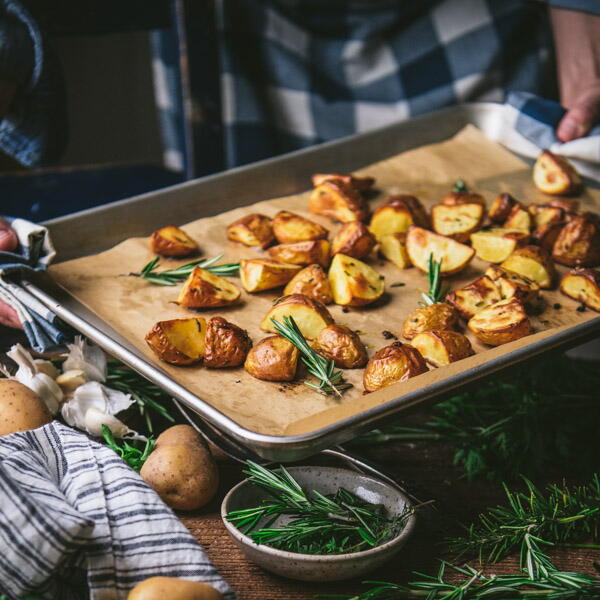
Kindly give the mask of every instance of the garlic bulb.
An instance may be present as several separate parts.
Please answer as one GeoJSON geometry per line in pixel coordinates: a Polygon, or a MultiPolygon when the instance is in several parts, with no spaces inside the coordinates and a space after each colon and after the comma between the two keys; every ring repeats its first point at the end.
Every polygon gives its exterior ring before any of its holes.
{"type": "Polygon", "coordinates": [[[106,380],[107,372],[107,359],[105,353],[100,347],[89,344],[80,336],[76,336],[74,344],[68,344],[69,353],[62,366],[63,371],[78,370],[83,371],[87,380],[103,382],[106,380]]]}

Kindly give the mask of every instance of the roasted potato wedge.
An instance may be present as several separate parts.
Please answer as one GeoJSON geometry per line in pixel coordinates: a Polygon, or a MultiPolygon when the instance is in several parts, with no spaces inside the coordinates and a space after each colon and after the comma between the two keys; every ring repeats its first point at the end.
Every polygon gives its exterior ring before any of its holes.
{"type": "Polygon", "coordinates": [[[433,230],[437,233],[454,239],[460,242],[468,242],[470,238],[470,234],[478,230],[481,226],[484,216],[484,205],[476,203],[451,205],[439,204],[432,207],[432,224],[433,230]]]}
{"type": "Polygon", "coordinates": [[[274,335],[265,338],[252,347],[248,353],[244,364],[245,370],[254,377],[262,380],[273,381],[290,381],[294,379],[296,373],[299,355],[298,349],[290,342],[284,338],[278,335],[274,335]]]}
{"type": "Polygon", "coordinates": [[[230,240],[241,243],[250,247],[258,247],[265,248],[269,246],[275,239],[271,218],[261,214],[254,213],[245,216],[239,219],[227,227],[227,236],[230,240]]]}
{"type": "Polygon", "coordinates": [[[523,231],[528,234],[531,232],[532,224],[532,217],[529,211],[524,207],[518,204],[516,204],[512,209],[503,225],[504,229],[509,229],[523,231]]]}
{"type": "Polygon", "coordinates": [[[240,262],[240,277],[243,288],[250,293],[272,289],[283,286],[289,282],[302,268],[298,265],[286,264],[267,259],[242,259],[240,262]]]}
{"type": "Polygon", "coordinates": [[[334,301],[337,305],[348,306],[363,306],[378,300],[383,294],[385,290],[384,276],[362,261],[343,254],[336,254],[333,258],[328,275],[334,301]]]}
{"type": "Polygon", "coordinates": [[[567,296],[582,303],[589,308],[600,313],[600,272],[590,269],[574,269],[565,275],[562,279],[560,285],[560,291],[567,296]]]}
{"type": "Polygon", "coordinates": [[[294,244],[292,243],[314,240],[327,239],[328,235],[328,230],[316,223],[297,214],[287,211],[280,211],[274,218],[272,224],[274,234],[279,243],[284,244],[294,244]]]}
{"type": "Polygon", "coordinates": [[[549,289],[553,287],[557,274],[551,258],[548,252],[542,248],[538,246],[529,245],[515,250],[506,260],[501,263],[502,267],[536,282],[541,289],[549,289]]]}
{"type": "Polygon", "coordinates": [[[533,179],[534,183],[538,189],[547,194],[554,195],[570,195],[580,191],[582,182],[578,173],[574,167],[563,157],[555,154],[545,149],[539,156],[534,165],[533,172],[533,179]]]}
{"type": "Polygon", "coordinates": [[[342,325],[332,324],[321,330],[315,339],[312,345],[313,349],[328,360],[332,360],[337,368],[351,369],[364,367],[368,359],[366,349],[358,334],[347,327],[342,325]]]}
{"type": "Polygon", "coordinates": [[[345,224],[340,228],[333,239],[331,247],[331,254],[334,255],[340,253],[359,259],[367,257],[376,244],[376,240],[365,224],[359,221],[354,221],[345,224]]]}
{"type": "Polygon", "coordinates": [[[378,241],[384,235],[392,233],[406,233],[411,225],[415,225],[426,228],[430,227],[430,220],[425,209],[421,203],[416,197],[408,195],[397,195],[391,197],[374,212],[369,227],[371,232],[378,241]]]}
{"type": "Polygon", "coordinates": [[[376,352],[368,362],[363,375],[363,384],[365,391],[372,392],[398,382],[404,381],[428,371],[425,361],[418,351],[410,345],[399,342],[395,342],[376,352]]]}
{"type": "Polygon", "coordinates": [[[331,288],[327,274],[319,264],[312,264],[299,271],[288,284],[284,288],[284,295],[298,294],[302,294],[319,301],[324,304],[332,304],[333,298],[331,288]]]}
{"type": "Polygon", "coordinates": [[[474,281],[461,288],[455,290],[449,293],[446,297],[446,302],[453,306],[457,310],[461,317],[467,320],[485,308],[494,304],[502,299],[502,295],[499,287],[489,276],[481,276],[474,281]]]}
{"type": "Polygon", "coordinates": [[[413,225],[409,230],[406,239],[406,247],[411,263],[422,271],[428,272],[429,259],[432,254],[435,260],[441,261],[441,275],[447,276],[460,272],[469,264],[475,254],[472,248],[453,239],[413,225]]]}
{"type": "Polygon", "coordinates": [[[273,259],[283,263],[299,265],[303,266],[315,263],[327,267],[331,261],[330,252],[330,245],[328,241],[321,239],[294,243],[292,244],[280,244],[269,248],[268,253],[273,259]]]}
{"type": "Polygon", "coordinates": [[[406,234],[402,233],[383,234],[379,240],[379,250],[382,255],[401,269],[410,268],[412,265],[406,249],[406,234]]]}
{"type": "Polygon", "coordinates": [[[430,305],[421,307],[415,310],[409,317],[405,319],[402,330],[402,335],[407,339],[412,339],[421,332],[433,330],[451,330],[455,328],[458,322],[458,314],[454,307],[444,302],[441,302],[430,305]]]}
{"type": "Polygon", "coordinates": [[[485,270],[485,275],[497,285],[502,299],[506,299],[514,297],[526,304],[535,302],[539,297],[540,286],[534,281],[522,275],[499,266],[494,265],[485,270]]]}
{"type": "Polygon", "coordinates": [[[552,250],[552,258],[559,263],[568,266],[593,267],[600,265],[600,233],[596,219],[586,215],[574,215],[560,231],[552,250]]]}
{"type": "Polygon", "coordinates": [[[502,300],[484,309],[471,318],[468,323],[469,328],[479,340],[488,345],[496,346],[511,342],[531,334],[533,330],[523,304],[515,298],[502,300]]]}
{"type": "Polygon", "coordinates": [[[576,213],[579,209],[580,205],[580,201],[575,198],[562,198],[558,197],[549,199],[548,204],[552,206],[561,208],[565,213],[576,213]]]}
{"type": "Polygon", "coordinates": [[[530,236],[526,231],[502,228],[489,228],[471,234],[471,242],[477,257],[483,260],[494,263],[502,263],[516,249],[525,245],[529,242],[530,236]]]}
{"type": "Polygon", "coordinates": [[[244,363],[246,356],[252,345],[251,340],[247,332],[243,329],[221,317],[214,317],[209,320],[206,328],[205,345],[205,350],[203,362],[204,366],[211,368],[221,368],[236,367],[244,363]]]}
{"type": "Polygon", "coordinates": [[[150,237],[150,245],[153,252],[162,256],[169,257],[184,257],[198,252],[198,245],[187,233],[178,227],[174,226],[167,226],[153,232],[150,237]]]}
{"type": "Polygon", "coordinates": [[[441,367],[473,355],[474,351],[468,338],[464,335],[456,331],[444,330],[434,330],[421,333],[414,338],[411,343],[419,352],[423,357],[427,363],[437,367],[441,367]]]}
{"type": "Polygon", "coordinates": [[[354,221],[365,221],[368,216],[368,208],[364,200],[359,191],[350,184],[346,183],[342,180],[337,179],[335,180],[327,180],[322,183],[311,192],[308,204],[308,210],[313,213],[323,215],[340,222],[344,223],[354,221]]]}
{"type": "Polygon", "coordinates": [[[201,318],[185,318],[157,322],[144,338],[149,346],[160,359],[171,364],[181,366],[197,363],[203,359],[205,352],[205,342],[207,326],[205,319],[201,318]]]}
{"type": "Polygon", "coordinates": [[[210,308],[228,306],[234,303],[240,298],[241,292],[235,285],[226,279],[196,266],[185,282],[177,299],[177,303],[187,308],[210,308]]]}
{"type": "Polygon", "coordinates": [[[341,180],[345,183],[349,184],[360,192],[364,192],[370,189],[374,184],[376,180],[372,177],[364,176],[364,177],[351,174],[314,174],[312,177],[312,183],[314,187],[317,187],[326,181],[335,180],[341,180]]]}
{"type": "Polygon", "coordinates": [[[533,226],[535,230],[545,226],[564,223],[564,213],[563,209],[557,206],[533,204],[528,207],[528,209],[533,219],[533,226]]]}
{"type": "Polygon", "coordinates": [[[322,329],[335,322],[325,305],[314,299],[301,294],[293,294],[289,296],[283,296],[276,301],[263,320],[260,326],[262,330],[269,332],[276,332],[275,327],[271,319],[274,319],[283,324],[283,317],[288,316],[293,318],[304,337],[308,339],[315,339],[322,329]]]}
{"type": "Polygon", "coordinates": [[[500,224],[504,223],[509,216],[514,206],[518,205],[519,203],[514,197],[507,193],[502,193],[497,196],[490,207],[488,214],[489,218],[493,223],[500,224]]]}
{"type": "Polygon", "coordinates": [[[480,204],[484,209],[486,204],[484,199],[480,194],[468,191],[451,191],[443,197],[441,203],[447,206],[456,206],[466,204],[480,204]]]}

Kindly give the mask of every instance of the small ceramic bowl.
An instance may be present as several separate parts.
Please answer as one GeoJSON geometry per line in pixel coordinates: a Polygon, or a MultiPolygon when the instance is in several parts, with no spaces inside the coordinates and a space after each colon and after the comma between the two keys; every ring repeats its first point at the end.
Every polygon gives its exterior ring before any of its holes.
{"type": "MultiPolygon", "coordinates": [[[[256,543],[225,518],[229,512],[252,507],[271,497],[258,486],[242,481],[230,490],[222,502],[221,515],[229,534],[248,558],[266,570],[291,579],[307,581],[332,581],[359,577],[375,569],[396,555],[404,545],[414,530],[416,519],[414,513],[408,516],[403,527],[394,538],[377,547],[354,553],[331,555],[300,554],[276,549],[266,545],[256,543]]],[[[316,490],[324,494],[334,493],[342,487],[369,502],[383,505],[390,514],[400,514],[413,505],[400,491],[385,483],[350,470],[340,468],[303,466],[287,468],[304,490],[316,490]]],[[[277,526],[277,521],[271,526],[277,526]]]]}

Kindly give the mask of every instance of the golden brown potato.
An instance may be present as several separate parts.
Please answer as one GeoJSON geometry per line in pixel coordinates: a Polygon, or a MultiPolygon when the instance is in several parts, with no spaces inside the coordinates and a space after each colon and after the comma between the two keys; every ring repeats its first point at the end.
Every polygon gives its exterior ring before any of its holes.
{"type": "Polygon", "coordinates": [[[237,367],[243,363],[249,350],[252,346],[252,342],[247,332],[243,329],[221,317],[213,317],[208,322],[206,330],[205,343],[205,350],[203,364],[209,368],[216,368],[237,367]]]}
{"type": "Polygon", "coordinates": [[[517,200],[508,193],[502,193],[497,196],[490,207],[488,215],[491,221],[498,224],[504,223],[509,216],[514,206],[519,204],[517,200]]]}
{"type": "Polygon", "coordinates": [[[406,240],[407,251],[412,264],[424,272],[428,272],[430,255],[433,255],[434,259],[441,262],[441,275],[445,276],[457,273],[464,269],[472,259],[475,253],[472,248],[453,239],[427,230],[422,228],[413,226],[409,229],[406,240]]]}
{"type": "Polygon", "coordinates": [[[51,422],[53,418],[48,409],[40,397],[28,387],[15,380],[9,379],[0,379],[0,436],[8,435],[15,432],[35,429],[51,422]]]}
{"type": "Polygon", "coordinates": [[[376,244],[376,240],[364,223],[358,221],[354,221],[345,224],[340,228],[333,239],[331,247],[331,254],[334,255],[340,253],[359,259],[367,257],[376,244]]]}
{"type": "Polygon", "coordinates": [[[502,263],[516,249],[525,245],[529,242],[530,236],[526,231],[502,228],[490,228],[471,234],[471,242],[477,257],[483,260],[494,263],[502,263]]]}
{"type": "Polygon", "coordinates": [[[277,334],[263,339],[254,346],[249,351],[244,365],[247,372],[254,377],[262,380],[273,381],[290,381],[294,379],[296,372],[299,355],[298,349],[290,342],[277,334]]]}
{"type": "Polygon", "coordinates": [[[443,330],[434,330],[421,333],[414,338],[411,343],[419,352],[427,362],[435,367],[441,367],[473,355],[474,351],[468,338],[461,333],[455,331],[443,330]]]}
{"type": "Polygon", "coordinates": [[[565,295],[584,304],[586,306],[595,311],[600,312],[600,272],[590,269],[574,269],[565,275],[562,279],[560,285],[560,291],[565,295]]]}
{"type": "Polygon", "coordinates": [[[404,322],[402,332],[403,337],[410,340],[422,332],[433,330],[451,330],[455,328],[458,322],[458,314],[454,307],[444,302],[420,307],[413,312],[404,322]]]}
{"type": "Polygon", "coordinates": [[[531,334],[533,330],[522,303],[515,298],[502,300],[484,309],[471,318],[468,323],[469,328],[479,340],[488,345],[496,346],[511,342],[531,334]]]}
{"type": "Polygon", "coordinates": [[[331,260],[330,253],[330,243],[326,240],[313,240],[288,244],[282,244],[269,248],[268,252],[272,259],[288,264],[293,264],[303,266],[315,263],[319,264],[324,267],[328,266],[331,260]]]}
{"type": "Polygon", "coordinates": [[[515,250],[501,265],[502,267],[536,282],[541,289],[549,289],[553,287],[557,274],[551,258],[548,252],[544,249],[538,246],[529,245],[515,250]]]}
{"type": "Polygon", "coordinates": [[[363,383],[365,391],[372,392],[398,382],[405,381],[412,377],[419,375],[429,370],[423,358],[417,350],[410,345],[399,342],[395,342],[376,352],[368,362],[363,375],[363,383]]]}
{"type": "Polygon", "coordinates": [[[536,282],[522,275],[499,266],[494,265],[485,270],[485,275],[495,283],[499,290],[502,299],[506,299],[514,297],[526,304],[534,302],[538,299],[540,287],[536,282]]]}
{"type": "Polygon", "coordinates": [[[185,319],[176,319],[157,322],[144,339],[159,358],[168,363],[181,366],[197,363],[201,361],[205,353],[206,321],[202,318],[189,318],[185,319]]]}
{"type": "Polygon", "coordinates": [[[537,159],[533,169],[533,179],[534,183],[538,189],[547,194],[554,195],[570,195],[579,192],[581,187],[581,179],[575,168],[563,157],[554,154],[547,150],[544,150],[537,159]]]}
{"type": "Polygon", "coordinates": [[[280,211],[275,217],[272,224],[275,237],[282,244],[289,244],[299,242],[314,240],[327,239],[328,235],[328,230],[316,223],[297,214],[287,211],[280,211]]]}
{"type": "Polygon", "coordinates": [[[401,269],[410,268],[412,265],[406,249],[406,234],[402,233],[383,234],[379,240],[379,249],[382,255],[401,269]]]}
{"type": "Polygon", "coordinates": [[[552,249],[552,257],[556,262],[568,266],[592,267],[600,265],[600,232],[596,220],[588,215],[574,215],[561,230],[552,249]]]}
{"type": "Polygon", "coordinates": [[[459,204],[451,206],[443,204],[439,204],[432,207],[432,222],[433,230],[437,233],[454,239],[460,242],[468,242],[470,238],[470,234],[478,230],[481,226],[484,216],[484,208],[481,204],[473,203],[468,204],[459,204]]]}
{"type": "Polygon", "coordinates": [[[242,259],[240,262],[240,277],[243,288],[250,293],[268,290],[283,286],[289,282],[296,274],[302,270],[301,266],[281,263],[273,260],[265,259],[242,259]]]}
{"type": "Polygon", "coordinates": [[[210,308],[228,306],[234,303],[240,298],[241,294],[240,290],[231,282],[221,277],[196,266],[185,282],[177,299],[177,303],[187,308],[210,308]]]}
{"type": "Polygon", "coordinates": [[[364,200],[359,191],[350,184],[338,179],[339,180],[327,180],[322,183],[311,192],[308,205],[308,210],[313,213],[323,215],[340,222],[344,223],[352,221],[366,221],[368,214],[368,209],[364,200]]]}
{"type": "Polygon", "coordinates": [[[347,327],[342,325],[332,324],[321,330],[315,339],[312,345],[313,349],[328,360],[333,360],[336,367],[346,369],[363,368],[367,362],[368,358],[365,346],[360,339],[359,335],[347,327]]]}
{"type": "Polygon", "coordinates": [[[532,217],[529,211],[524,207],[517,204],[512,209],[503,225],[504,229],[509,229],[523,231],[528,234],[531,232],[532,224],[532,217]]]}
{"type": "Polygon", "coordinates": [[[502,296],[499,286],[488,276],[482,276],[463,287],[450,292],[446,297],[446,302],[453,306],[466,321],[485,308],[501,300],[502,296]]]}
{"type": "Polygon", "coordinates": [[[174,226],[168,226],[157,230],[152,233],[150,239],[150,245],[153,252],[166,257],[184,257],[198,252],[198,245],[187,233],[178,227],[174,226]]]}
{"type": "Polygon", "coordinates": [[[485,200],[480,194],[472,192],[466,191],[451,191],[443,197],[441,203],[447,206],[456,206],[466,204],[478,204],[485,208],[485,200]]]}
{"type": "Polygon", "coordinates": [[[535,229],[538,229],[545,226],[557,224],[563,224],[564,220],[564,213],[563,209],[557,206],[534,204],[527,207],[533,219],[533,225],[535,229]]]}
{"type": "Polygon", "coordinates": [[[333,298],[331,288],[327,274],[319,264],[312,264],[299,271],[285,287],[283,292],[284,296],[295,294],[302,294],[319,301],[324,304],[332,304],[333,298]]]}
{"type": "Polygon", "coordinates": [[[372,177],[364,176],[364,177],[351,174],[314,174],[312,177],[312,183],[314,187],[317,187],[326,181],[335,180],[342,180],[344,183],[349,184],[360,192],[364,192],[370,189],[374,184],[376,180],[372,177]]]}
{"type": "Polygon", "coordinates": [[[274,241],[275,237],[271,219],[265,215],[254,213],[243,217],[231,224],[227,228],[227,236],[230,240],[241,243],[250,247],[257,247],[266,248],[274,241]]]}
{"type": "Polygon", "coordinates": [[[319,301],[301,294],[294,294],[287,296],[283,296],[276,301],[263,320],[260,326],[263,331],[272,332],[276,332],[275,327],[271,319],[274,319],[283,324],[283,317],[288,316],[293,318],[304,337],[308,339],[312,339],[316,338],[320,331],[329,325],[334,323],[334,320],[326,307],[319,301]]]}
{"type": "Polygon", "coordinates": [[[363,306],[374,302],[382,296],[385,290],[384,276],[380,274],[370,266],[359,260],[342,254],[336,254],[333,258],[328,275],[333,297],[335,303],[344,306],[363,306]]]}
{"type": "Polygon", "coordinates": [[[411,225],[415,225],[426,228],[430,227],[430,220],[424,207],[416,197],[408,195],[397,195],[391,197],[374,212],[369,227],[371,232],[378,241],[384,235],[394,233],[406,233],[411,225]]]}
{"type": "Polygon", "coordinates": [[[558,207],[562,209],[565,213],[575,213],[579,210],[580,202],[577,198],[550,198],[548,204],[551,206],[558,207]]]}
{"type": "Polygon", "coordinates": [[[128,594],[127,600],[222,600],[223,596],[213,587],[203,582],[191,581],[170,577],[151,577],[137,584],[128,594]]]}

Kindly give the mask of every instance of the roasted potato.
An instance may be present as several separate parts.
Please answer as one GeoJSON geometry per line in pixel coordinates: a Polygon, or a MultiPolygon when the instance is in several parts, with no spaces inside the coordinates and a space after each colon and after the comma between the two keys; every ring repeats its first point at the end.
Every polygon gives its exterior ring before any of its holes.
{"type": "Polygon", "coordinates": [[[470,234],[478,230],[481,226],[484,216],[484,206],[477,203],[451,205],[439,204],[432,207],[432,224],[433,230],[437,233],[454,239],[460,242],[468,242],[470,238],[470,234]]]}
{"type": "Polygon", "coordinates": [[[563,209],[557,206],[534,204],[527,207],[533,219],[533,226],[535,230],[545,226],[564,223],[564,213],[563,209]]]}
{"type": "Polygon", "coordinates": [[[530,237],[528,233],[522,230],[518,230],[502,228],[489,228],[471,234],[471,242],[477,257],[483,260],[494,263],[502,263],[516,249],[526,245],[529,241],[530,237]]]}
{"type": "Polygon", "coordinates": [[[502,267],[536,282],[541,289],[549,289],[553,287],[556,277],[556,271],[549,253],[544,249],[538,246],[529,245],[515,250],[506,260],[501,263],[502,267]]]}
{"type": "Polygon", "coordinates": [[[502,299],[502,295],[499,287],[489,276],[481,276],[474,281],[461,288],[455,290],[449,293],[446,297],[446,302],[453,306],[463,319],[468,320],[485,308],[494,304],[502,299]]]}
{"type": "Polygon", "coordinates": [[[468,323],[469,328],[479,340],[488,345],[496,346],[511,342],[531,334],[533,330],[523,304],[515,298],[502,300],[484,309],[471,318],[468,323]]]}
{"type": "Polygon", "coordinates": [[[375,238],[364,223],[357,221],[353,221],[345,224],[339,229],[332,241],[331,248],[331,254],[334,255],[340,253],[359,259],[367,257],[376,244],[375,238]]]}
{"type": "Polygon", "coordinates": [[[430,220],[424,207],[416,197],[408,195],[397,195],[391,197],[374,212],[369,227],[371,232],[378,241],[384,235],[392,233],[406,233],[411,225],[415,225],[426,228],[430,227],[430,220]]]}
{"type": "Polygon", "coordinates": [[[342,254],[336,254],[333,258],[328,275],[333,297],[335,303],[344,306],[363,306],[376,301],[382,296],[385,290],[384,276],[380,274],[370,266],[359,260],[342,254]]]}
{"type": "Polygon", "coordinates": [[[600,265],[600,232],[596,220],[588,215],[574,215],[560,231],[552,250],[552,257],[556,262],[568,266],[592,267],[600,265]]]}
{"type": "Polygon", "coordinates": [[[240,277],[243,288],[248,292],[252,293],[272,289],[283,286],[289,282],[296,274],[302,270],[302,267],[298,265],[286,264],[267,259],[242,259],[240,262],[240,277]]]}
{"type": "Polygon", "coordinates": [[[330,243],[326,240],[313,240],[289,244],[281,244],[269,248],[268,253],[273,259],[286,264],[305,265],[316,263],[324,267],[328,266],[331,260],[330,253],[330,243]]]}
{"type": "Polygon", "coordinates": [[[565,275],[562,279],[560,285],[560,291],[565,295],[584,304],[586,306],[595,311],[600,312],[600,272],[590,269],[574,269],[565,275]]]}
{"type": "Polygon", "coordinates": [[[205,342],[207,326],[204,318],[188,318],[184,319],[176,319],[157,322],[152,329],[144,338],[149,346],[160,359],[168,363],[180,366],[188,365],[200,362],[203,358],[205,353],[205,342]]]}
{"type": "Polygon", "coordinates": [[[243,363],[249,350],[252,346],[252,342],[247,332],[243,329],[221,317],[216,316],[210,319],[206,327],[205,344],[205,350],[203,362],[204,366],[211,368],[216,368],[237,367],[243,363]]]}
{"type": "Polygon", "coordinates": [[[312,264],[299,271],[285,287],[283,293],[285,296],[293,294],[302,294],[319,301],[324,304],[332,304],[333,298],[331,288],[327,274],[319,264],[312,264]]]}
{"type": "Polygon", "coordinates": [[[502,193],[497,196],[490,207],[488,214],[489,218],[493,223],[500,224],[504,223],[509,216],[514,206],[519,204],[517,200],[508,193],[502,193]]]}
{"type": "Polygon", "coordinates": [[[177,299],[177,303],[187,308],[210,308],[228,306],[234,303],[240,298],[241,294],[240,290],[231,282],[221,277],[196,266],[185,282],[177,299]]]}
{"type": "Polygon", "coordinates": [[[411,343],[419,352],[423,357],[427,363],[437,367],[441,367],[473,355],[474,351],[468,338],[461,333],[456,331],[444,330],[433,330],[424,332],[419,334],[413,339],[411,343]]]}
{"type": "Polygon", "coordinates": [[[580,202],[577,198],[562,198],[558,197],[549,199],[548,204],[552,206],[561,208],[565,213],[575,213],[579,210],[580,202]]]}
{"type": "Polygon", "coordinates": [[[425,361],[418,351],[410,345],[399,342],[395,342],[376,352],[368,362],[363,375],[363,384],[365,391],[372,392],[398,382],[404,381],[428,371],[425,361]]]}
{"type": "Polygon", "coordinates": [[[379,240],[379,249],[382,255],[401,269],[410,268],[412,265],[406,249],[406,234],[402,233],[383,234],[379,240]]]}
{"type": "Polygon", "coordinates": [[[494,265],[485,270],[485,275],[497,285],[502,299],[506,299],[514,297],[526,304],[532,303],[539,298],[539,294],[540,286],[534,281],[525,276],[499,266],[494,265]]]}
{"type": "Polygon", "coordinates": [[[8,379],[0,379],[0,436],[8,435],[15,432],[35,429],[51,422],[53,418],[42,399],[32,390],[16,380],[8,379]]]}
{"type": "Polygon", "coordinates": [[[327,180],[322,183],[311,192],[308,204],[308,210],[313,213],[323,215],[340,222],[344,223],[352,221],[365,221],[368,216],[368,209],[364,200],[359,191],[350,184],[346,183],[342,180],[327,180]]]}
{"type": "Polygon", "coordinates": [[[274,241],[275,237],[271,219],[265,215],[254,213],[245,216],[239,219],[227,227],[227,236],[230,240],[241,243],[250,247],[257,247],[266,248],[274,241]]]}
{"type": "Polygon", "coordinates": [[[326,181],[335,180],[341,180],[346,183],[349,184],[360,192],[364,192],[370,189],[374,184],[376,180],[372,177],[364,176],[364,177],[351,174],[314,174],[312,177],[312,183],[314,187],[317,187],[326,181]]]}
{"type": "Polygon", "coordinates": [[[554,195],[570,195],[579,192],[581,187],[581,179],[575,168],[563,157],[552,153],[545,149],[539,156],[533,168],[533,179],[534,183],[538,189],[547,194],[554,195]]]}
{"type": "Polygon", "coordinates": [[[196,581],[192,581],[170,577],[160,577],[151,577],[137,584],[128,594],[127,600],[222,600],[223,596],[214,588],[208,584],[196,581]]]}
{"type": "Polygon", "coordinates": [[[466,204],[478,204],[485,208],[485,200],[480,194],[464,190],[460,191],[454,190],[443,196],[441,203],[447,206],[456,206],[466,204]]]}
{"type": "Polygon", "coordinates": [[[441,261],[441,275],[451,275],[459,272],[465,268],[473,258],[475,252],[472,248],[453,239],[421,228],[412,226],[409,230],[406,239],[406,247],[411,263],[424,272],[428,272],[429,259],[432,254],[435,260],[441,261]]]}
{"type": "Polygon", "coordinates": [[[150,239],[150,245],[153,252],[162,256],[169,257],[184,257],[198,252],[198,245],[187,233],[178,227],[174,226],[168,226],[157,230],[152,233],[150,239]]]}
{"type": "Polygon", "coordinates": [[[263,331],[272,332],[276,332],[275,327],[271,319],[274,319],[283,324],[283,317],[288,316],[293,318],[302,334],[306,339],[315,339],[322,329],[334,323],[334,320],[326,307],[319,301],[301,294],[293,294],[288,296],[283,296],[276,301],[263,320],[260,326],[263,331]]]}
{"type": "Polygon", "coordinates": [[[421,332],[433,330],[451,330],[455,328],[458,322],[458,313],[452,306],[443,302],[423,306],[415,310],[409,317],[405,319],[402,330],[402,335],[407,339],[412,339],[421,332]]]}
{"type": "Polygon", "coordinates": [[[312,345],[313,349],[328,360],[333,360],[337,368],[351,369],[364,367],[367,362],[368,358],[365,346],[360,339],[359,335],[347,327],[342,325],[332,324],[321,330],[315,339],[312,345]]]}
{"type": "Polygon", "coordinates": [[[531,232],[532,224],[532,217],[529,211],[524,207],[518,204],[516,204],[512,209],[503,225],[504,229],[509,229],[523,231],[528,234],[531,232]]]}
{"type": "Polygon", "coordinates": [[[297,214],[287,211],[280,211],[274,218],[272,223],[274,235],[281,244],[294,244],[292,243],[314,240],[327,239],[328,235],[328,230],[316,223],[297,214]]]}
{"type": "Polygon", "coordinates": [[[244,366],[247,372],[254,377],[262,380],[273,381],[290,381],[294,379],[296,372],[299,355],[298,349],[290,342],[284,338],[278,335],[274,335],[265,338],[252,347],[248,353],[244,366]]]}

